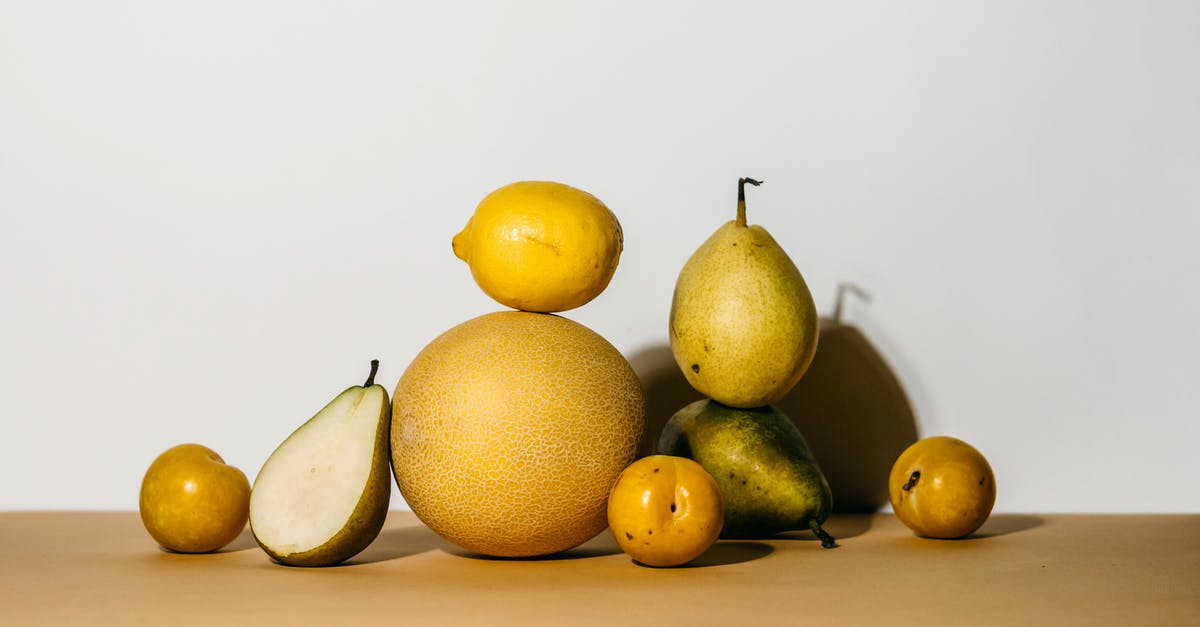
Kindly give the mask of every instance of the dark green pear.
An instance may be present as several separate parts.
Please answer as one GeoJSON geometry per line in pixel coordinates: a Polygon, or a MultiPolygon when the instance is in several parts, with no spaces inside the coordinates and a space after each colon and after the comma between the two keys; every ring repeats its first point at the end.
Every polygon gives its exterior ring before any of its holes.
{"type": "Polygon", "coordinates": [[[832,499],[829,486],[800,431],[786,415],[773,406],[746,409],[728,407],[707,398],[688,405],[674,414],[664,427],[657,446],[657,453],[687,457],[696,461],[712,475],[718,486],[726,509],[722,538],[766,537],[789,530],[808,529],[815,533],[826,549],[836,546],[835,540],[820,527],[831,511],[832,499]]]}

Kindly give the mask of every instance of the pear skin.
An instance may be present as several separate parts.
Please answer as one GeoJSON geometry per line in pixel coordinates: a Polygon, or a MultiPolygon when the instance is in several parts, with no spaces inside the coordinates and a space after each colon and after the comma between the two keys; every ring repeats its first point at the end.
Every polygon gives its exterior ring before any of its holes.
{"type": "Polygon", "coordinates": [[[744,538],[767,537],[787,530],[811,529],[828,549],[836,545],[834,539],[821,528],[832,508],[832,496],[828,484],[802,435],[789,418],[774,407],[747,409],[727,407],[708,398],[691,404],[678,411],[665,425],[657,447],[657,453],[692,458],[709,472],[717,483],[725,508],[725,517],[721,538],[744,538]]]}
{"type": "Polygon", "coordinates": [[[761,407],[777,402],[796,385],[813,359],[818,339],[818,316],[813,298],[798,268],[764,227],[745,223],[744,183],[759,184],[751,179],[740,179],[737,218],[723,225],[695,251],[680,272],[674,292],[670,315],[670,344],[675,360],[689,382],[697,391],[727,406],[743,408],[761,407]]]}

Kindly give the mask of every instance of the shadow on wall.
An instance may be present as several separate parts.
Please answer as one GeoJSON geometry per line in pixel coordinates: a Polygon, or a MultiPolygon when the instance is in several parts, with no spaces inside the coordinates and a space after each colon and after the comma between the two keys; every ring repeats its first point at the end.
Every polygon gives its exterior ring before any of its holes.
{"type": "Polygon", "coordinates": [[[673,414],[692,402],[702,399],[703,395],[691,387],[677,365],[668,344],[662,343],[644,347],[629,357],[630,363],[641,382],[646,395],[646,419],[638,450],[638,458],[653,454],[659,436],[664,426],[673,414]]]}
{"type": "MultiPolygon", "coordinates": [[[[832,316],[821,318],[819,345],[811,365],[797,386],[776,406],[791,418],[805,437],[832,489],[834,513],[872,513],[888,502],[887,480],[892,464],[904,449],[919,438],[916,416],[901,383],[875,346],[854,326],[840,321],[844,291],[856,289],[851,286],[839,286],[838,303],[832,316]]],[[[703,396],[689,385],[673,358],[668,343],[646,346],[630,356],[629,360],[642,383],[647,399],[646,425],[639,448],[639,457],[652,454],[661,429],[675,412],[703,396]]]]}
{"type": "Polygon", "coordinates": [[[817,352],[809,369],[799,383],[777,406],[790,417],[804,435],[831,486],[835,512],[854,513],[875,512],[888,501],[887,479],[893,464],[902,451],[918,439],[917,421],[909,400],[897,377],[877,349],[856,327],[841,322],[835,313],[833,317],[823,318],[817,352]]]}

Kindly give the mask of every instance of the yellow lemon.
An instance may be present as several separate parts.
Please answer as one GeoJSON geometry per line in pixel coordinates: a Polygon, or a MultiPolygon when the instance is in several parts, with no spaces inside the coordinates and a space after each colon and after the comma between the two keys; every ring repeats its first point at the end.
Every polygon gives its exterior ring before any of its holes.
{"type": "Polygon", "coordinates": [[[154,460],[144,475],[139,501],[140,515],[146,529],[161,546],[172,551],[184,553],[203,553],[217,550],[231,542],[243,531],[247,523],[251,486],[241,469],[226,464],[217,452],[198,444],[180,444],[165,451],[154,460]]]}
{"type": "Polygon", "coordinates": [[[499,188],[483,199],[462,231],[452,239],[454,254],[468,263],[475,281],[488,295],[505,306],[532,312],[557,312],[576,308],[592,300],[607,287],[615,271],[623,246],[623,233],[617,218],[601,201],[587,192],[556,182],[522,181],[499,188]]]}

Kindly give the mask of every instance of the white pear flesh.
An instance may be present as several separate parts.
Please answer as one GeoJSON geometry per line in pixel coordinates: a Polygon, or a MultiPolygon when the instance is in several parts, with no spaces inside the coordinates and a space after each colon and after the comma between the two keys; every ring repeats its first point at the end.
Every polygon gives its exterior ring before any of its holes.
{"type": "MultiPolygon", "coordinates": [[[[326,547],[350,526],[362,500],[379,489],[369,490],[376,464],[387,463],[388,452],[385,445],[380,458],[379,434],[389,429],[390,405],[386,391],[380,385],[352,387],[338,396],[281,444],[267,460],[255,481],[250,498],[250,524],[256,539],[271,556],[287,564],[287,557],[325,548],[338,552],[336,547],[326,547]]],[[[385,511],[390,482],[385,487],[382,506],[385,511]]]]}

